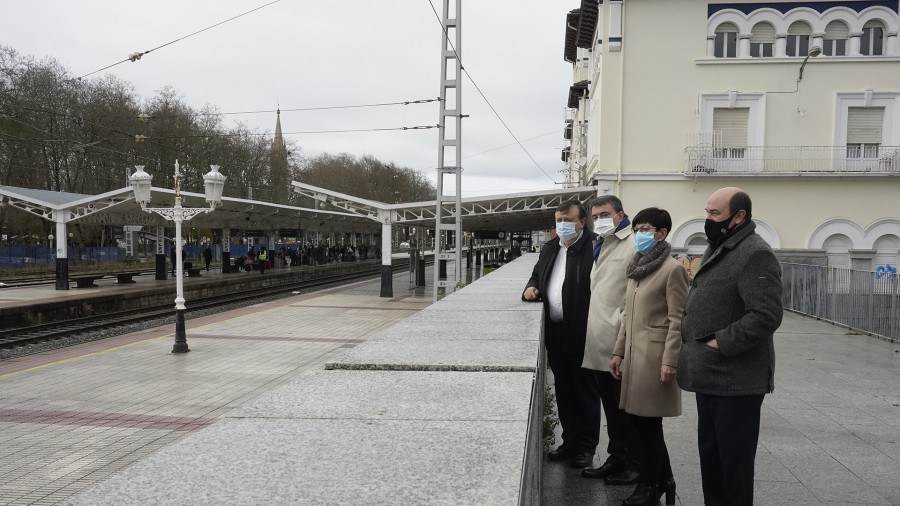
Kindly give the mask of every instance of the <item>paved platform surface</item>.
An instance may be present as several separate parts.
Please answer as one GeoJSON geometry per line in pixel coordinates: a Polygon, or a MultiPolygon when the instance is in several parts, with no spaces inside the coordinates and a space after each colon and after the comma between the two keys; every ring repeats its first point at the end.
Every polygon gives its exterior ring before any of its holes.
{"type": "MultiPolygon", "coordinates": [[[[762,506],[827,505],[900,505],[900,346],[861,335],[847,335],[846,329],[786,312],[784,322],[775,337],[776,351],[775,393],[767,396],[763,404],[761,432],[756,463],[755,504],[762,506]]],[[[703,505],[696,434],[696,405],[693,394],[684,392],[683,397],[683,416],[664,419],[664,431],[677,485],[678,505],[703,505]]],[[[580,470],[569,468],[568,464],[544,461],[544,505],[619,505],[634,487],[610,487],[599,481],[579,477],[580,470]]],[[[599,466],[606,457],[605,416],[599,448],[594,465],[599,466]]]]}
{"type": "Polygon", "coordinates": [[[431,304],[431,289],[421,288],[407,292],[408,272],[394,276],[394,299],[379,298],[380,280],[376,280],[250,306],[240,310],[186,321],[190,354],[171,355],[174,327],[167,326],[21,358],[0,361],[0,505],[56,504],[191,433],[215,423],[222,416],[306,372],[321,369],[325,361],[431,304]]]}
{"type": "Polygon", "coordinates": [[[529,274],[533,265],[517,260],[463,288],[328,362],[326,370],[303,375],[243,408],[229,413],[213,425],[163,449],[72,499],[72,504],[82,506],[117,506],[122,504],[307,505],[519,505],[535,370],[539,348],[540,304],[519,305],[519,292],[507,289],[529,274]],[[505,312],[494,310],[515,305],[516,325],[504,330],[510,319],[494,320],[505,312]],[[480,302],[477,309],[450,309],[460,300],[480,302]]]}

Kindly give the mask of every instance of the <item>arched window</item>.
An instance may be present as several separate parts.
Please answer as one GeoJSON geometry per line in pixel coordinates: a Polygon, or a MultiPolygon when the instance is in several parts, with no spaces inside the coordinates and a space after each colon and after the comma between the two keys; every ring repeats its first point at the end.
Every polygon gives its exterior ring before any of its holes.
{"type": "Polygon", "coordinates": [[[737,56],[737,41],[738,29],[733,23],[723,23],[716,28],[715,33],[714,56],[718,58],[733,58],[737,56]]]}
{"type": "Polygon", "coordinates": [[[860,42],[860,52],[864,55],[882,55],[884,46],[884,24],[876,20],[870,20],[864,25],[860,42]]]}
{"type": "Polygon", "coordinates": [[[830,21],[825,29],[823,53],[828,56],[842,56],[846,55],[847,41],[849,38],[849,29],[847,25],[840,21],[830,21]]]}
{"type": "Polygon", "coordinates": [[[772,57],[776,34],[775,28],[770,24],[766,22],[760,22],[753,26],[751,32],[750,45],[750,57],[772,57]]]}
{"type": "Polygon", "coordinates": [[[789,26],[788,31],[786,52],[788,56],[800,56],[804,57],[808,55],[810,44],[810,40],[812,32],[811,28],[807,23],[800,21],[796,21],[789,26]]]}

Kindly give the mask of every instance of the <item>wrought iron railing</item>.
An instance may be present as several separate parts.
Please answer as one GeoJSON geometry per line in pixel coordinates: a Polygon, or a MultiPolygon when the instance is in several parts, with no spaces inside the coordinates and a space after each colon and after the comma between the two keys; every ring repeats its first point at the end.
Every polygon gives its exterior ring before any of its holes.
{"type": "Polygon", "coordinates": [[[689,175],[718,174],[783,174],[818,173],[827,174],[840,173],[857,174],[864,173],[887,174],[900,174],[900,146],[883,146],[875,144],[860,144],[845,146],[767,146],[731,147],[714,144],[697,144],[686,148],[684,158],[684,172],[689,175]]]}
{"type": "Polygon", "coordinates": [[[783,306],[787,309],[826,320],[894,342],[900,342],[900,280],[895,270],[881,269],[877,271],[865,271],[831,267],[786,263],[782,263],[783,306]]]}

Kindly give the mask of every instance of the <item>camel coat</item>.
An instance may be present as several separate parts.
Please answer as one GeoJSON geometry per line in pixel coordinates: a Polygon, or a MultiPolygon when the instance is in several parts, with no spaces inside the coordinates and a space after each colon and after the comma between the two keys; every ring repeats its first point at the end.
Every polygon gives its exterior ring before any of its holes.
{"type": "Polygon", "coordinates": [[[609,372],[609,363],[620,328],[624,307],[627,282],[626,268],[635,252],[631,226],[627,227],[605,238],[598,259],[594,261],[591,273],[591,291],[584,356],[582,368],[609,372]]]}
{"type": "Polygon", "coordinates": [[[668,257],[658,269],[639,280],[629,279],[626,294],[625,311],[613,354],[624,358],[621,365],[622,379],[620,408],[631,414],[647,417],[672,417],[681,415],[681,391],[674,379],[667,385],[660,384],[660,372],[662,364],[676,368],[681,344],[680,326],[689,284],[687,272],[681,264],[672,257],[668,257]]]}

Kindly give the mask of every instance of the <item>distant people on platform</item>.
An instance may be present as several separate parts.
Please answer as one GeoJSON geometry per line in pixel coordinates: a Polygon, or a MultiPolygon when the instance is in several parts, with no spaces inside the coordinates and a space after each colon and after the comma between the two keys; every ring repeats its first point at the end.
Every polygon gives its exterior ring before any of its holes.
{"type": "Polygon", "coordinates": [[[203,258],[205,263],[206,271],[209,271],[211,262],[212,260],[213,254],[211,249],[209,245],[204,249],[203,254],[203,258]]]}
{"type": "Polygon", "coordinates": [[[266,246],[261,246],[259,253],[257,255],[257,260],[260,274],[264,274],[267,264],[269,256],[268,250],[266,246]]]}
{"type": "Polygon", "coordinates": [[[681,416],[681,392],[675,380],[679,353],[682,341],[680,330],[689,283],[687,271],[671,254],[671,245],[665,240],[672,226],[671,216],[663,209],[652,207],[638,212],[633,219],[635,253],[627,267],[628,281],[623,319],[609,366],[611,374],[622,381],[620,407],[624,409],[640,438],[642,468],[637,486],[631,496],[623,500],[623,505],[656,505],[664,494],[668,505],[675,505],[675,483],[669,455],[664,438],[662,418],[681,416]]]}
{"type": "Polygon", "coordinates": [[[766,394],[774,390],[775,354],[773,336],[783,318],[781,269],[772,249],[755,231],[750,196],[738,188],[728,187],[714,192],[707,201],[705,230],[709,245],[694,276],[685,307],[681,330],[683,344],[678,363],[677,381],[681,388],[696,394],[698,422],[698,442],[704,503],[708,505],[744,506],[753,504],[754,468],[759,434],[761,405],[766,394]]]}
{"type": "Polygon", "coordinates": [[[247,270],[247,263],[248,259],[245,255],[241,255],[234,260],[235,267],[240,271],[244,271],[247,270]]]}
{"type": "Polygon", "coordinates": [[[170,250],[170,258],[172,267],[171,272],[172,276],[175,276],[177,258],[176,254],[177,255],[174,242],[172,244],[170,250]]]}
{"type": "Polygon", "coordinates": [[[591,467],[599,436],[599,420],[589,407],[598,404],[600,400],[593,385],[595,372],[582,368],[590,297],[590,275],[592,264],[592,245],[596,234],[586,229],[587,213],[583,205],[575,199],[558,205],[555,213],[557,237],[543,246],[538,260],[522,294],[522,301],[543,301],[545,342],[548,362],[553,373],[559,418],[562,429],[562,445],[548,453],[548,459],[554,461],[569,460],[572,467],[591,467]]]}
{"type": "MultiPolygon", "coordinates": [[[[590,386],[595,385],[606,417],[607,449],[608,456],[600,467],[583,470],[581,474],[585,478],[602,479],[609,485],[632,485],[637,483],[641,469],[640,440],[626,413],[620,407],[621,381],[613,377],[609,369],[609,365],[621,325],[628,281],[626,268],[636,251],[632,234],[631,223],[620,199],[612,194],[595,198],[591,203],[591,214],[594,225],[594,231],[598,236],[593,248],[593,266],[591,272],[591,296],[587,327],[583,368],[592,371],[597,381],[590,386]]],[[[600,420],[600,402],[588,407],[591,411],[591,417],[600,420]]]]}

